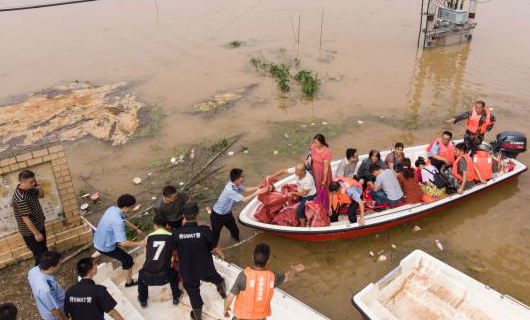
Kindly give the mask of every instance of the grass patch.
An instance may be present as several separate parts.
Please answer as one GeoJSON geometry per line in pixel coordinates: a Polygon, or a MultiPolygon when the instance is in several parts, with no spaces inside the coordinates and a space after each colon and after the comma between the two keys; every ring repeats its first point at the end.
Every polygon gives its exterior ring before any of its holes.
{"type": "Polygon", "coordinates": [[[233,40],[229,42],[229,46],[232,48],[236,48],[240,47],[243,43],[242,41],[237,40],[233,40]]]}
{"type": "Polygon", "coordinates": [[[160,108],[156,107],[150,107],[146,113],[140,116],[140,129],[135,133],[134,138],[144,138],[148,137],[152,135],[159,129],[160,123],[162,119],[162,112],[160,108]]]}
{"type": "Polygon", "coordinates": [[[302,88],[302,92],[307,96],[313,97],[312,96],[314,95],[318,88],[318,83],[316,79],[311,72],[302,70],[298,72],[295,76],[296,81],[300,83],[302,88]]]}

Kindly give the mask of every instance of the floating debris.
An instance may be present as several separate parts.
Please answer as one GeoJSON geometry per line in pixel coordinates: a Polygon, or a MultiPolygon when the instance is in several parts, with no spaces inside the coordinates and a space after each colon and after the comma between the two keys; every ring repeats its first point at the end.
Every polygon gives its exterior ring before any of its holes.
{"type": "Polygon", "coordinates": [[[85,210],[88,209],[89,205],[88,203],[83,203],[80,207],[81,210],[85,210]]]}
{"type": "Polygon", "coordinates": [[[304,124],[301,126],[304,128],[308,127],[304,124]]]}
{"type": "Polygon", "coordinates": [[[134,177],[133,179],[133,183],[136,185],[140,184],[142,182],[141,178],[137,177],[134,177]]]}
{"type": "Polygon", "coordinates": [[[132,210],[134,211],[137,211],[141,209],[142,205],[141,204],[137,204],[135,207],[134,206],[132,210]]]}
{"type": "Polygon", "coordinates": [[[153,200],[153,201],[158,199],[156,198],[158,197],[153,196],[152,198],[151,196],[151,200],[153,200]]]}
{"type": "Polygon", "coordinates": [[[278,154],[278,150],[274,150],[273,154],[277,155],[278,154]]]}
{"type": "Polygon", "coordinates": [[[152,172],[150,172],[149,171],[148,176],[151,176],[152,174],[152,172]]]}
{"type": "Polygon", "coordinates": [[[385,249],[381,250],[377,253],[378,255],[382,254],[385,250],[383,250],[385,249]]]}
{"type": "Polygon", "coordinates": [[[100,196],[101,195],[97,192],[93,193],[90,197],[90,198],[92,201],[96,201],[99,200],[100,196]]]}
{"type": "Polygon", "coordinates": [[[311,123],[311,126],[314,126],[315,124],[316,123],[311,123]]]}
{"type": "Polygon", "coordinates": [[[361,120],[356,121],[359,123],[357,124],[363,124],[363,121],[361,120]]]}
{"type": "Polygon", "coordinates": [[[322,122],[322,125],[327,125],[327,122],[322,122]]]}
{"type": "Polygon", "coordinates": [[[179,182],[179,185],[182,186],[184,185],[184,182],[179,182]]]}
{"type": "Polygon", "coordinates": [[[373,251],[370,251],[369,254],[370,256],[374,257],[375,255],[373,251]]]}
{"type": "Polygon", "coordinates": [[[381,255],[378,257],[378,261],[381,262],[383,262],[387,260],[387,257],[385,255],[381,255]]]}
{"type": "Polygon", "coordinates": [[[413,229],[413,232],[417,232],[421,230],[421,228],[420,227],[416,225],[413,229]]]}
{"type": "Polygon", "coordinates": [[[385,117],[384,116],[380,116],[380,119],[384,119],[385,117]]]}
{"type": "Polygon", "coordinates": [[[193,160],[195,157],[195,146],[190,152],[189,158],[191,159],[189,160],[193,160]]]}
{"type": "Polygon", "coordinates": [[[287,133],[284,134],[285,139],[289,139],[289,134],[287,133]]]}
{"type": "Polygon", "coordinates": [[[391,246],[395,251],[397,248],[395,244],[392,244],[391,246]]]}
{"type": "Polygon", "coordinates": [[[230,156],[234,155],[234,152],[230,151],[228,152],[228,156],[230,156]]]}
{"type": "Polygon", "coordinates": [[[208,187],[204,187],[204,190],[208,190],[208,187]]]}
{"type": "Polygon", "coordinates": [[[255,83],[245,87],[240,88],[230,91],[224,91],[216,93],[212,98],[206,101],[196,104],[191,108],[191,112],[196,114],[200,113],[207,114],[211,115],[221,110],[227,109],[229,107],[233,105],[238,101],[240,101],[249,90],[257,86],[259,84],[255,83]]]}
{"type": "Polygon", "coordinates": [[[441,242],[439,242],[441,241],[437,239],[436,238],[435,243],[439,249],[439,250],[443,251],[444,249],[444,248],[441,242]]]}
{"type": "Polygon", "coordinates": [[[248,154],[249,152],[249,150],[247,149],[243,151],[243,153],[248,154]]]}
{"type": "Polygon", "coordinates": [[[172,164],[176,163],[177,159],[174,157],[173,156],[170,160],[170,161],[172,164]]]}
{"type": "Polygon", "coordinates": [[[91,197],[90,196],[90,194],[85,194],[80,197],[85,198],[91,197]]]}

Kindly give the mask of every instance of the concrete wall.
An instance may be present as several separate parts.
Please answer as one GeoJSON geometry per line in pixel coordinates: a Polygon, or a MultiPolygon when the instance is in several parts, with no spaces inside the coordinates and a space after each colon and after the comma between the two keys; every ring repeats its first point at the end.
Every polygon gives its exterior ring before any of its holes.
{"type": "MultiPolygon", "coordinates": [[[[81,219],[79,215],[78,205],[64,149],[60,144],[25,153],[0,159],[0,181],[11,181],[6,178],[11,177],[23,169],[33,170],[51,165],[55,182],[44,185],[44,192],[49,194],[57,191],[62,212],[55,214],[46,211],[47,218],[46,227],[48,248],[60,251],[64,251],[92,241],[92,233],[90,229],[81,219]]],[[[0,236],[0,268],[19,261],[32,258],[32,254],[26,247],[21,235],[16,230],[13,234],[0,236]]],[[[13,209],[3,206],[0,212],[4,219],[8,219],[13,209]]],[[[2,190],[14,189],[12,185],[3,185],[2,190]]],[[[37,180],[40,178],[37,173],[37,180]]]]}

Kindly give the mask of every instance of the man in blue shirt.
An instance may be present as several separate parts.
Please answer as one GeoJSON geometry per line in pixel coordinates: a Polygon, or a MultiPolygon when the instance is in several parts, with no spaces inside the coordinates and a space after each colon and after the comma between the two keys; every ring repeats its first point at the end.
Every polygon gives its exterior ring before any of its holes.
{"type": "Polygon", "coordinates": [[[125,219],[125,214],[130,213],[136,203],[135,197],[129,194],[124,194],[119,197],[117,203],[117,207],[115,206],[108,208],[102,217],[97,227],[94,237],[94,247],[102,254],[118,260],[122,263],[122,267],[126,272],[126,287],[137,285],[136,281],[132,279],[132,274],[133,258],[126,252],[116,245],[124,247],[134,247],[142,245],[143,241],[128,241],[126,237],[126,225],[137,231],[139,237],[143,239],[143,232],[132,223],[125,219]]]}
{"type": "Polygon", "coordinates": [[[31,269],[28,274],[28,280],[39,312],[43,320],[69,320],[63,312],[65,293],[62,288],[55,279],[54,274],[58,272],[60,268],[60,264],[61,254],[54,251],[48,251],[43,253],[40,259],[40,265],[31,269]]]}
{"type": "Polygon", "coordinates": [[[221,230],[225,225],[229,230],[233,239],[238,242],[240,241],[239,236],[239,231],[232,213],[232,209],[235,204],[239,202],[247,202],[258,195],[267,192],[267,188],[263,188],[255,187],[247,188],[242,185],[244,178],[242,169],[235,168],[230,171],[230,181],[225,186],[222,192],[214,206],[210,216],[212,230],[217,242],[219,241],[221,230]],[[254,192],[246,197],[241,192],[254,192]]]}

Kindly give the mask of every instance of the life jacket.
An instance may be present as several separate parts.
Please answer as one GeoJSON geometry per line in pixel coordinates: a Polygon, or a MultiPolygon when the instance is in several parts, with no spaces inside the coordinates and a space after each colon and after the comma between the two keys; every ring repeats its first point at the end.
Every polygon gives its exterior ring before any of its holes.
{"type": "Polygon", "coordinates": [[[429,156],[431,149],[435,142],[438,142],[439,149],[439,153],[438,155],[448,160],[450,164],[454,164],[455,154],[455,147],[452,141],[450,141],[448,146],[446,146],[441,138],[440,138],[433,140],[427,148],[426,150],[427,154],[427,158],[429,156]]]}
{"type": "Polygon", "coordinates": [[[275,276],[273,272],[266,270],[257,270],[247,267],[244,271],[246,278],[246,288],[244,291],[240,291],[236,298],[234,306],[234,315],[239,319],[262,319],[271,315],[271,310],[270,303],[272,299],[274,291],[275,276]]]}
{"type": "Polygon", "coordinates": [[[468,154],[464,154],[464,155],[459,156],[456,160],[453,165],[452,171],[452,175],[460,181],[462,181],[463,177],[459,174],[458,173],[458,165],[459,161],[463,158],[466,162],[467,166],[467,181],[465,182],[470,182],[476,179],[476,174],[474,170],[473,160],[471,158],[468,154]]]}
{"type": "Polygon", "coordinates": [[[492,158],[488,152],[486,151],[479,150],[474,154],[473,158],[473,162],[477,169],[480,173],[482,178],[485,180],[489,180],[492,176],[493,171],[492,162],[492,158]]]}
{"type": "Polygon", "coordinates": [[[341,187],[338,193],[333,194],[331,201],[333,210],[337,210],[339,206],[345,204],[349,205],[352,201],[346,193],[346,190],[351,187],[354,186],[360,187],[362,190],[362,184],[356,180],[352,178],[342,177],[337,177],[334,181],[341,183],[341,187]]]}
{"type": "Polygon", "coordinates": [[[486,108],[483,109],[486,113],[486,118],[485,120],[479,128],[479,124],[481,116],[476,112],[476,108],[474,106],[472,109],[472,114],[469,118],[466,124],[466,129],[471,132],[477,134],[484,134],[487,130],[487,128],[494,124],[491,122],[490,115],[490,110],[486,108]]]}

